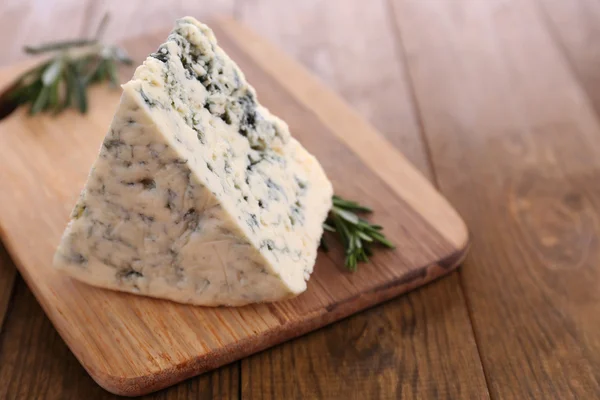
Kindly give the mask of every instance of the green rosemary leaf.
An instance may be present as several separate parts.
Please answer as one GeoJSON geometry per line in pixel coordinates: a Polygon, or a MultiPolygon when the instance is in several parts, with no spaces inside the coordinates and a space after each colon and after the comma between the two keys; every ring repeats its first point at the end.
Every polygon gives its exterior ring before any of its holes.
{"type": "Polygon", "coordinates": [[[324,230],[331,232],[336,232],[335,228],[325,222],[324,224],[323,222],[323,226],[324,230]]]}
{"type": "Polygon", "coordinates": [[[41,79],[42,72],[54,61],[49,59],[49,61],[43,62],[39,65],[30,69],[23,73],[20,77],[15,83],[22,87],[26,86],[41,79]]]}
{"type": "Polygon", "coordinates": [[[378,225],[373,225],[371,224],[367,221],[363,219],[359,219],[359,220],[358,224],[361,229],[368,232],[375,232],[379,231],[383,229],[382,226],[378,225]]]}
{"type": "Polygon", "coordinates": [[[375,232],[374,231],[371,235],[374,239],[385,246],[389,248],[395,248],[395,246],[384,236],[379,233],[375,232]]]}
{"type": "Polygon", "coordinates": [[[363,248],[361,252],[358,255],[358,260],[362,262],[368,262],[368,257],[365,251],[366,249],[367,248],[363,248]]]}
{"type": "Polygon", "coordinates": [[[29,102],[33,103],[37,97],[42,86],[41,79],[40,80],[41,73],[47,66],[50,62],[45,62],[24,72],[23,75],[1,92],[0,97],[0,119],[1,119],[11,114],[18,106],[29,102]]]}
{"type": "Polygon", "coordinates": [[[71,93],[71,98],[75,105],[81,113],[87,113],[87,108],[86,87],[81,76],[76,73],[76,66],[70,65],[68,69],[67,78],[68,85],[67,86],[71,93]]]}
{"type": "Polygon", "coordinates": [[[65,68],[63,72],[64,88],[64,96],[63,105],[62,109],[65,109],[71,106],[73,97],[73,90],[71,80],[69,77],[70,72],[69,71],[69,67],[65,68]]]}
{"type": "Polygon", "coordinates": [[[91,55],[79,61],[77,65],[77,69],[82,76],[84,71],[86,71],[83,78],[86,85],[102,81],[104,78],[104,68],[103,59],[95,55],[91,55]]]}
{"type": "MultiPolygon", "coordinates": [[[[7,92],[10,101],[20,102],[24,102],[30,99],[37,93],[41,90],[42,83],[40,79],[36,83],[28,85],[20,85],[18,86],[10,92],[7,92]]],[[[5,100],[0,100],[1,103],[5,100]]]]}
{"type": "Polygon", "coordinates": [[[92,81],[94,82],[98,82],[104,80],[106,75],[106,66],[104,62],[105,61],[100,61],[97,66],[97,67],[92,76],[92,81]]]}
{"type": "Polygon", "coordinates": [[[360,212],[365,212],[369,213],[373,211],[369,207],[363,206],[353,201],[349,201],[342,198],[338,196],[334,195],[333,198],[333,202],[334,206],[338,206],[347,210],[350,210],[360,212]]]}
{"type": "Polygon", "coordinates": [[[56,80],[49,86],[49,90],[48,99],[46,110],[52,110],[56,111],[60,108],[59,87],[59,82],[60,81],[56,80]]]}
{"type": "Polygon", "coordinates": [[[336,230],[336,231],[340,233],[343,243],[347,248],[351,247],[354,245],[349,240],[350,235],[349,232],[348,228],[346,224],[344,224],[343,219],[337,213],[333,213],[334,217],[333,219],[335,224],[336,230]]]}
{"type": "Polygon", "coordinates": [[[63,65],[63,58],[58,58],[53,61],[44,71],[41,76],[42,82],[45,86],[49,86],[53,84],[60,76],[62,71],[63,65]]]}
{"type": "Polygon", "coordinates": [[[335,213],[344,219],[353,224],[358,224],[359,220],[358,216],[355,214],[349,211],[343,209],[337,206],[333,206],[333,209],[335,213]]]}
{"type": "Polygon", "coordinates": [[[30,110],[30,115],[34,115],[38,113],[44,109],[45,108],[48,101],[50,87],[45,85],[44,85],[39,92],[30,110]]]}
{"type": "Polygon", "coordinates": [[[346,265],[349,270],[354,272],[357,268],[357,263],[356,256],[354,253],[350,253],[346,259],[346,265]]]}
{"type": "Polygon", "coordinates": [[[353,236],[355,244],[355,247],[358,249],[362,249],[362,243],[361,238],[357,235],[355,236],[353,236]]]}
{"type": "Polygon", "coordinates": [[[367,242],[373,242],[373,238],[369,236],[365,233],[361,231],[357,231],[356,233],[359,238],[367,242]]]}
{"type": "Polygon", "coordinates": [[[113,87],[117,87],[119,85],[119,81],[116,64],[111,60],[107,60],[105,61],[106,65],[106,68],[108,76],[113,87]]]}
{"type": "Polygon", "coordinates": [[[74,78],[75,85],[74,98],[76,102],[80,112],[84,114],[86,113],[88,108],[87,99],[86,86],[82,78],[76,75],[74,78]]]}

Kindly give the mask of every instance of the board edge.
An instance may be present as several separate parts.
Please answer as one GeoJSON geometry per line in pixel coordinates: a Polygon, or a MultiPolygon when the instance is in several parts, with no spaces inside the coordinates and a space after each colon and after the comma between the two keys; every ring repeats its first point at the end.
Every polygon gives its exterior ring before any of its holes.
{"type": "Polygon", "coordinates": [[[455,271],[464,261],[470,248],[470,240],[467,240],[464,246],[448,256],[434,263],[417,269],[399,278],[351,298],[330,305],[314,313],[302,321],[281,325],[277,328],[218,349],[214,352],[201,355],[184,363],[172,366],[155,373],[133,376],[119,376],[102,372],[91,364],[83,362],[83,357],[74,352],[78,360],[95,382],[105,390],[116,395],[131,397],[141,396],[161,390],[202,374],[227,365],[290,340],[294,339],[373,307],[427,284],[431,283],[455,271]]]}

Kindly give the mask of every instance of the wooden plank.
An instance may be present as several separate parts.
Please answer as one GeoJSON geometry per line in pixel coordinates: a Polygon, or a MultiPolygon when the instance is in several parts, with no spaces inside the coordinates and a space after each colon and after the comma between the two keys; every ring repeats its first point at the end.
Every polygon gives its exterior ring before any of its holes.
{"type": "Polygon", "coordinates": [[[242,399],[262,399],[347,398],[352,399],[385,398],[419,399],[438,398],[471,398],[484,399],[489,398],[460,286],[456,274],[400,298],[293,341],[258,354],[242,361],[242,399]]]}
{"type": "Polygon", "coordinates": [[[93,35],[105,12],[109,12],[111,19],[104,37],[109,42],[114,42],[154,31],[158,28],[172,25],[174,20],[183,16],[189,15],[204,19],[220,15],[232,15],[235,5],[235,0],[221,0],[217,2],[200,2],[192,0],[182,0],[175,2],[150,2],[143,0],[90,0],[84,1],[62,0],[5,0],[0,3],[0,44],[3,50],[0,66],[6,66],[29,57],[22,51],[23,46],[28,45],[93,35]]]}
{"type": "Polygon", "coordinates": [[[598,45],[600,38],[600,2],[593,0],[573,0],[567,1],[535,0],[546,22],[551,33],[568,59],[573,70],[579,79],[582,88],[590,99],[593,106],[597,113],[600,114],[600,68],[600,49],[598,45]]]}
{"type": "MultiPolygon", "coordinates": [[[[428,287],[304,337],[251,357],[242,361],[242,398],[397,398],[486,398],[487,391],[464,300],[457,277],[453,276],[428,287]]],[[[384,1],[373,1],[366,9],[360,1],[305,1],[294,7],[279,2],[267,1],[244,2],[238,15],[241,20],[297,59],[363,114],[429,178],[430,171],[399,55],[395,47],[394,34],[384,1]]]]}
{"type": "Polygon", "coordinates": [[[299,61],[345,100],[364,117],[368,120],[422,172],[428,177],[430,172],[425,149],[419,133],[419,125],[410,96],[410,89],[405,78],[405,73],[396,44],[388,13],[386,0],[377,0],[370,2],[367,8],[361,0],[335,0],[331,1],[313,0],[302,1],[292,6],[284,2],[269,0],[254,0],[241,2],[237,15],[242,22],[270,41],[294,59],[299,61]]]}
{"type": "MultiPolygon", "coordinates": [[[[319,159],[341,194],[361,199],[373,205],[377,217],[398,247],[396,251],[382,251],[375,255],[370,266],[353,274],[344,271],[342,254],[339,250],[320,256],[307,292],[291,301],[238,308],[201,308],[93,288],[67,278],[48,266],[70,211],[95,157],[120,94],[103,87],[93,89],[93,106],[85,117],[70,111],[57,117],[45,116],[27,118],[19,111],[0,124],[0,150],[6,149],[0,158],[0,170],[10,190],[0,192],[0,223],[6,244],[27,282],[62,336],[91,375],[104,387],[115,392],[133,395],[155,390],[315,329],[428,282],[452,270],[464,255],[468,241],[466,229],[460,217],[423,177],[372,128],[329,91],[316,84],[304,73],[293,76],[294,67],[276,51],[266,51],[255,38],[250,44],[246,36],[227,34],[238,25],[230,21],[215,25],[226,50],[239,62],[258,90],[262,102],[287,121],[295,134],[319,159]],[[298,81],[303,80],[316,98],[310,102],[255,61],[265,56],[283,70],[290,68],[288,78],[298,81]],[[369,169],[382,160],[386,163],[384,168],[369,169]]],[[[136,51],[153,43],[146,37],[138,42],[136,51]]],[[[160,41],[156,38],[152,50],[160,41]]]]}
{"type": "Polygon", "coordinates": [[[2,328],[8,308],[16,275],[16,269],[9,257],[3,245],[0,242],[0,333],[2,332],[2,328]]]}
{"type": "Polygon", "coordinates": [[[85,26],[82,34],[89,35],[93,34],[101,19],[107,11],[110,15],[111,21],[105,35],[106,40],[110,42],[118,42],[130,38],[150,33],[154,33],[157,29],[172,26],[175,20],[188,15],[204,20],[221,16],[232,16],[235,8],[235,0],[203,1],[191,0],[167,1],[129,0],[125,1],[111,0],[88,0],[88,7],[85,26]]]}
{"type": "MultiPolygon", "coordinates": [[[[14,304],[4,330],[0,336],[0,399],[36,399],[41,398],[49,400],[78,399],[116,399],[122,397],[110,395],[93,381],[81,366],[59,335],[23,281],[19,279],[15,289],[14,304]]],[[[145,399],[238,399],[239,381],[238,369],[227,366],[213,372],[154,394],[141,398],[145,399]]]]}
{"type": "Polygon", "coordinates": [[[477,340],[492,398],[596,398],[600,390],[600,303],[599,232],[600,190],[598,174],[600,167],[600,127],[594,111],[532,5],[528,2],[486,1],[419,2],[396,0],[394,6],[436,173],[442,190],[464,215],[473,236],[472,250],[461,272],[477,340]]]}
{"type": "Polygon", "coordinates": [[[51,0],[47,1],[23,0],[3,0],[0,4],[0,44],[2,48],[2,57],[0,61],[0,66],[5,66],[27,58],[28,57],[22,50],[23,46],[43,42],[68,39],[79,36],[82,26],[86,3],[69,0],[51,0]]]}

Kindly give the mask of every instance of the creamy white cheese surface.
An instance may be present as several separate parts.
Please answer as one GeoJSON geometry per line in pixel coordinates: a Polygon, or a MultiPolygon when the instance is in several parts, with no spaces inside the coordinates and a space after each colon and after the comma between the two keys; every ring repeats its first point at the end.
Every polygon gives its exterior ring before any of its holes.
{"type": "Polygon", "coordinates": [[[218,46],[211,29],[187,16],[180,20],[166,42],[137,69],[132,80],[124,85],[121,102],[55,255],[54,266],[74,277],[92,285],[198,305],[239,305],[280,300],[303,292],[314,265],[324,220],[331,205],[332,187],[318,162],[290,135],[287,125],[259,104],[254,90],[236,65],[218,46]]]}

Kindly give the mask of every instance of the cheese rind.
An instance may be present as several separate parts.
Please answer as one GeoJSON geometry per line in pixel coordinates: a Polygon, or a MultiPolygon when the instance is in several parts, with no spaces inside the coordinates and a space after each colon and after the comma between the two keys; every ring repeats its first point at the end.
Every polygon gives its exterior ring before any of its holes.
{"type": "Polygon", "coordinates": [[[53,265],[76,278],[93,285],[199,305],[239,305],[280,300],[303,292],[312,271],[325,217],[331,206],[332,187],[318,162],[290,134],[286,125],[257,102],[256,95],[240,70],[218,46],[210,29],[192,18],[180,19],[166,42],[137,69],[133,79],[123,86],[121,102],[56,253],[53,265]]]}

